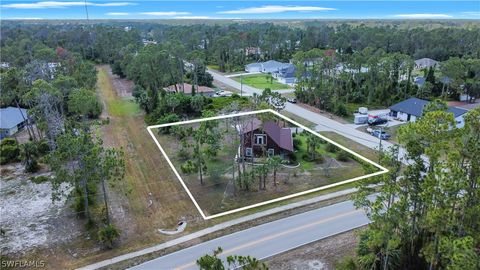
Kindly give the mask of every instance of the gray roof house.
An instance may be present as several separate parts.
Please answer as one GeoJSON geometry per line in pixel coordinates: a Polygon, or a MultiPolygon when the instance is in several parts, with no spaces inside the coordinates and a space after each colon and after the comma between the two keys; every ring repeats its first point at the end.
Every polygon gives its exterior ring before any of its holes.
{"type": "MultiPolygon", "coordinates": [[[[429,101],[424,100],[413,97],[408,99],[390,106],[389,109],[391,110],[390,115],[401,120],[406,121],[410,121],[414,122],[418,118],[423,115],[423,110],[425,105],[429,103],[429,101]]],[[[461,108],[449,106],[447,112],[453,113],[454,117],[457,122],[457,127],[463,127],[463,115],[469,111],[461,108]]]]}
{"type": "Polygon", "coordinates": [[[414,84],[419,85],[417,86],[422,87],[425,83],[426,79],[427,78],[423,77],[418,76],[420,77],[415,77],[414,80],[414,84]]]}
{"type": "Polygon", "coordinates": [[[19,109],[15,107],[9,107],[0,109],[0,139],[10,136],[14,134],[23,128],[28,120],[27,110],[22,108],[19,109]]]}
{"type": "Polygon", "coordinates": [[[253,63],[245,65],[245,71],[251,73],[256,73],[261,72],[262,68],[262,63],[260,62],[255,62],[257,63],[253,63]]]}
{"type": "Polygon", "coordinates": [[[434,68],[438,66],[439,62],[435,60],[428,58],[420,58],[422,59],[415,60],[415,69],[421,69],[433,67],[434,68]]]}
{"type": "Polygon", "coordinates": [[[279,62],[274,60],[270,60],[263,63],[262,64],[262,68],[261,72],[268,73],[272,73],[277,72],[282,69],[286,67],[291,64],[279,62]]]}
{"type": "Polygon", "coordinates": [[[277,72],[273,73],[273,76],[277,78],[277,80],[281,83],[287,84],[291,84],[296,82],[296,69],[295,65],[291,64],[287,64],[277,72]]]}

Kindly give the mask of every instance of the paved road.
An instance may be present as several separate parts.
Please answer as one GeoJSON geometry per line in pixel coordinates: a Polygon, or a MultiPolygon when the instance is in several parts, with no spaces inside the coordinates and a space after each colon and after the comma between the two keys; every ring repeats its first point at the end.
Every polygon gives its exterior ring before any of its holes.
{"type": "Polygon", "coordinates": [[[134,270],[161,269],[198,269],[195,262],[200,257],[211,252],[219,246],[224,250],[219,258],[225,259],[229,255],[250,255],[260,259],[269,257],[305,244],[315,241],[368,224],[370,222],[362,210],[356,210],[351,201],[344,202],[325,207],[281,219],[254,227],[202,243],[158,258],[147,262],[132,268],[134,270]]]}
{"type": "MultiPolygon", "coordinates": [[[[287,102],[286,106],[284,110],[315,123],[317,131],[333,131],[358,143],[373,149],[378,149],[380,144],[380,140],[364,132],[358,130],[350,124],[344,124],[319,114],[306,109],[298,105],[287,102]]],[[[254,93],[261,94],[262,90],[244,84],[243,86],[238,82],[226,77],[220,73],[210,70],[207,71],[213,75],[214,79],[239,90],[242,88],[242,92],[247,95],[251,95],[254,93]]],[[[406,163],[410,163],[405,159],[406,152],[403,148],[399,148],[399,156],[402,161],[406,163]]],[[[393,146],[393,144],[387,141],[382,141],[382,148],[387,149],[393,146]]],[[[424,160],[427,164],[429,162],[424,156],[424,160]]]]}

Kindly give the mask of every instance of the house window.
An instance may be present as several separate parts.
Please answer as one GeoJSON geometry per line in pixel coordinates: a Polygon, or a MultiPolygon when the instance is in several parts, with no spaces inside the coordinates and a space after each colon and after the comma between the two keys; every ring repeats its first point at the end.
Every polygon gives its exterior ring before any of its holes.
{"type": "Polygon", "coordinates": [[[262,134],[255,134],[254,137],[255,144],[260,145],[265,145],[266,143],[266,135],[262,134]]]}
{"type": "Polygon", "coordinates": [[[269,157],[273,157],[274,155],[274,149],[273,148],[269,148],[267,151],[268,158],[269,157]]]}
{"type": "Polygon", "coordinates": [[[245,150],[245,154],[247,157],[251,157],[252,155],[252,148],[246,148],[245,150]]]}

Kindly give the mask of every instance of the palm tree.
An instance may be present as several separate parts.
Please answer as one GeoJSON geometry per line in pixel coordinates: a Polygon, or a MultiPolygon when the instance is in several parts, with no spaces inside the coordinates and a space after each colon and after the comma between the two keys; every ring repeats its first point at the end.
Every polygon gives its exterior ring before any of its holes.
{"type": "Polygon", "coordinates": [[[277,171],[281,164],[282,159],[278,156],[275,156],[268,158],[268,164],[271,169],[272,169],[273,173],[273,179],[274,185],[276,188],[277,184],[276,180],[277,172],[277,171]]]}

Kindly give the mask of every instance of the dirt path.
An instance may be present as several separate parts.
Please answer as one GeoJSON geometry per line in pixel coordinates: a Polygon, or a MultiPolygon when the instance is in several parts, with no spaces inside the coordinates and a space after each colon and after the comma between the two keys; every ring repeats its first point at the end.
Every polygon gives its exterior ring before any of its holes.
{"type": "Polygon", "coordinates": [[[168,237],[157,233],[157,228],[167,228],[175,226],[183,216],[199,216],[188,196],[177,180],[148,133],[143,118],[143,113],[134,112],[130,113],[114,114],[108,113],[112,106],[116,106],[122,102],[131,102],[124,98],[125,88],[118,89],[114,86],[125,85],[124,80],[112,75],[109,66],[97,66],[98,74],[98,85],[99,95],[106,109],[103,116],[110,118],[110,123],[101,127],[103,141],[105,146],[124,149],[126,164],[126,175],[123,181],[109,186],[109,201],[114,223],[121,231],[121,242],[116,250],[98,255],[97,259],[110,257],[115,254],[165,241],[168,237]]]}

